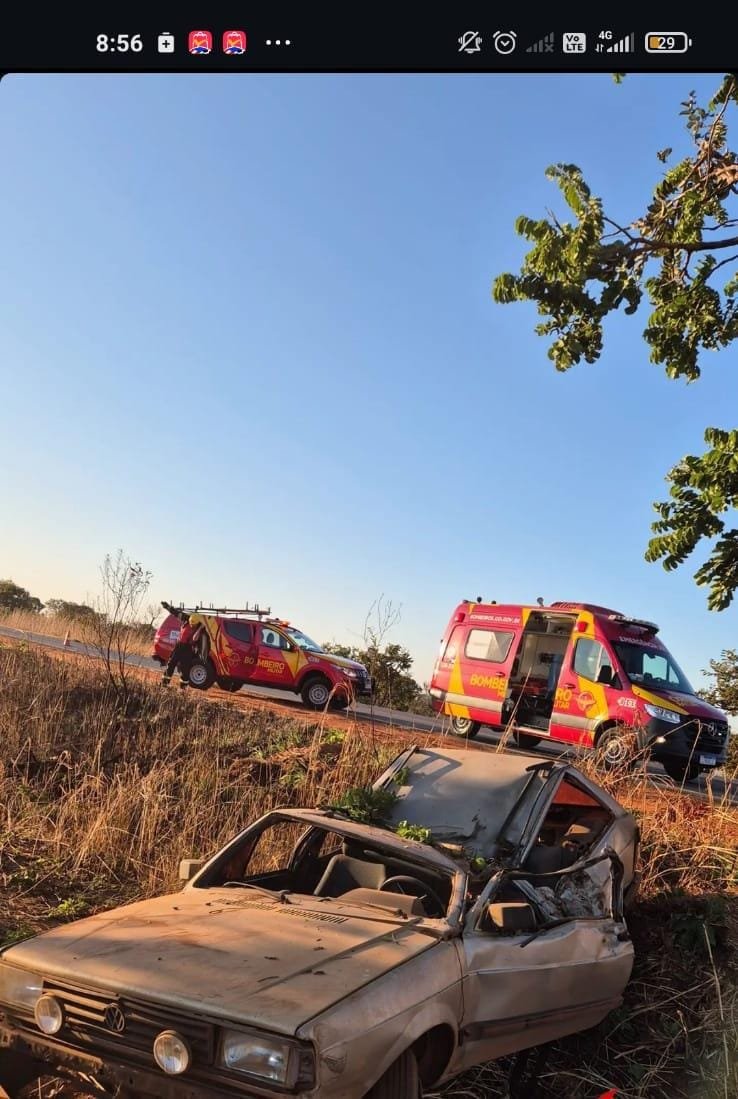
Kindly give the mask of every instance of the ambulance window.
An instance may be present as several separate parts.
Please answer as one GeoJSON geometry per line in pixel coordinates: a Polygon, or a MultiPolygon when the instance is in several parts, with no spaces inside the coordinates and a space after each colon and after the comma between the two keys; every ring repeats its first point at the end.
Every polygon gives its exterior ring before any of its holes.
{"type": "Polygon", "coordinates": [[[462,627],[457,625],[454,629],[447,643],[443,653],[442,660],[447,663],[453,663],[457,657],[459,645],[462,635],[462,627]]]}
{"type": "Polygon", "coordinates": [[[243,642],[253,642],[253,628],[252,624],[247,622],[234,620],[230,620],[225,622],[225,630],[230,637],[243,642]]]}
{"type": "Polygon", "coordinates": [[[593,682],[598,682],[602,667],[609,667],[611,671],[611,679],[613,674],[611,659],[600,642],[585,638],[578,641],[576,646],[574,660],[574,669],[577,674],[593,682]]]}
{"type": "Polygon", "coordinates": [[[504,662],[508,655],[514,634],[509,631],[500,631],[481,629],[471,629],[466,642],[465,655],[470,658],[497,663],[504,662]]]}

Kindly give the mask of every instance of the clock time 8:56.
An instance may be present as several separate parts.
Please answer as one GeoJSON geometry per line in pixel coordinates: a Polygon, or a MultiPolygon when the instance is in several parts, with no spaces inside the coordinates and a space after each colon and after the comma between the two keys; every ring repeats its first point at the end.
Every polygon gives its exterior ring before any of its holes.
{"type": "Polygon", "coordinates": [[[143,49],[143,42],[140,34],[116,34],[110,35],[103,33],[97,34],[97,52],[141,52],[143,49]]]}

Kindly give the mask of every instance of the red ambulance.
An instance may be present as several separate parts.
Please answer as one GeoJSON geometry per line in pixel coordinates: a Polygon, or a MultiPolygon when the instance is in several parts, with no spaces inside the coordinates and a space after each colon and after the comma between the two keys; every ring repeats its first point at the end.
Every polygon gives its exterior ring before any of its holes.
{"type": "Polygon", "coordinates": [[[505,605],[466,601],[456,608],[445,632],[429,689],[436,711],[451,716],[452,732],[465,737],[475,737],[483,724],[498,729],[511,728],[519,745],[532,747],[542,739],[599,748],[605,767],[614,768],[644,750],[661,763],[675,782],[691,781],[702,771],[721,766],[726,761],[729,733],[727,716],[698,696],[658,635],[657,625],[589,603],[556,602],[548,606],[505,605]]]}

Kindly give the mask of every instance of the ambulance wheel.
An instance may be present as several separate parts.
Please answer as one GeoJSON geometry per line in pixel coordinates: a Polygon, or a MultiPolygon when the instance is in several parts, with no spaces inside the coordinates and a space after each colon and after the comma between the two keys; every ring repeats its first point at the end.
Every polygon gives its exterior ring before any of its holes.
{"type": "Polygon", "coordinates": [[[596,750],[604,770],[609,772],[626,770],[632,767],[634,762],[634,756],[637,750],[636,740],[632,730],[622,726],[613,726],[604,730],[599,736],[596,742],[596,750]]]}
{"type": "Polygon", "coordinates": [[[540,742],[540,737],[517,731],[513,731],[513,737],[518,747],[522,749],[531,749],[537,746],[540,742]]]}
{"type": "Polygon", "coordinates": [[[234,693],[240,690],[242,684],[240,680],[229,677],[217,677],[216,682],[218,687],[227,692],[234,693]]]}
{"type": "Polygon", "coordinates": [[[309,708],[315,710],[321,710],[325,708],[330,701],[331,693],[331,685],[328,679],[323,676],[313,676],[305,682],[301,689],[301,697],[304,704],[309,708]]]}
{"type": "Polygon", "coordinates": [[[451,730],[454,735],[470,739],[476,737],[481,727],[480,723],[467,718],[455,716],[451,721],[451,730]]]}
{"type": "Polygon", "coordinates": [[[191,687],[200,690],[206,690],[210,688],[215,681],[216,677],[215,669],[210,660],[204,660],[197,658],[190,664],[188,675],[188,681],[191,687]]]}
{"type": "Polygon", "coordinates": [[[669,759],[665,759],[661,761],[667,774],[675,782],[680,785],[687,782],[692,782],[698,778],[700,771],[699,766],[691,760],[669,759]]]}

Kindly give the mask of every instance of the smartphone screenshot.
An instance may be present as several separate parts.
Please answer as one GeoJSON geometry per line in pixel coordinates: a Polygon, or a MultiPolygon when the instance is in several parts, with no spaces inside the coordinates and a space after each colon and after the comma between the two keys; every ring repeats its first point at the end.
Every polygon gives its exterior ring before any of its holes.
{"type": "Polygon", "coordinates": [[[0,224],[0,420],[5,461],[0,484],[0,1099],[727,1099],[738,1094],[738,599],[738,73],[734,40],[695,12],[670,16],[380,9],[361,15],[255,6],[219,14],[9,13],[0,42],[0,224]]]}

